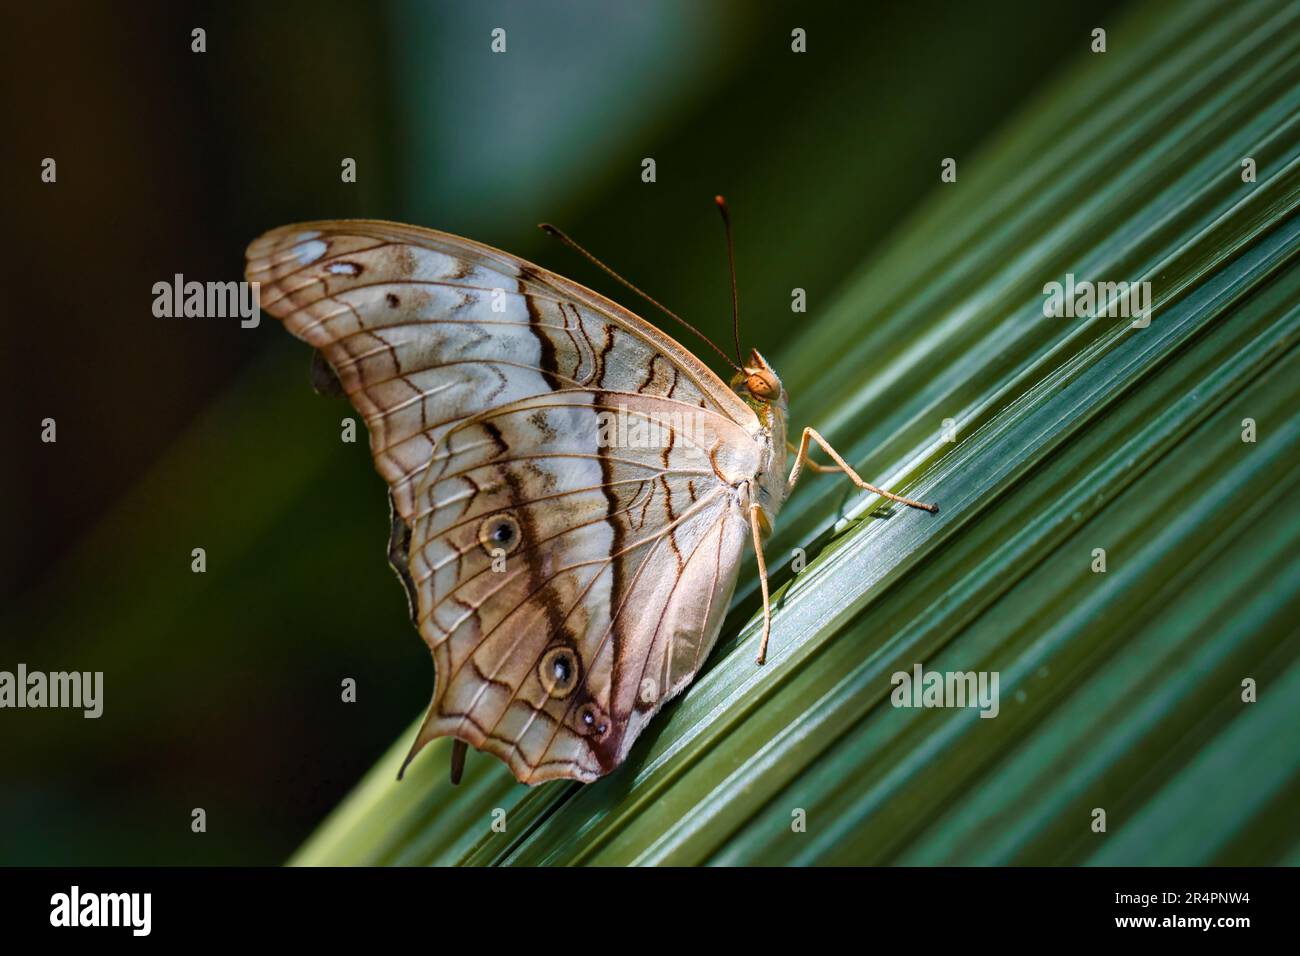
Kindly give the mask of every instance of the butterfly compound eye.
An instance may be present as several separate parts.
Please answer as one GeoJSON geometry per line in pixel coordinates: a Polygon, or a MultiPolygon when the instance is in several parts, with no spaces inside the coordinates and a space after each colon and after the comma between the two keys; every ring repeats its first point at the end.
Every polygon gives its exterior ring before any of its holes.
{"type": "Polygon", "coordinates": [[[551,647],[543,656],[538,666],[538,676],[548,695],[558,699],[564,698],[577,686],[580,668],[577,657],[572,648],[567,645],[551,647]]]}
{"type": "Polygon", "coordinates": [[[498,549],[508,554],[517,547],[521,539],[520,527],[515,518],[507,513],[500,513],[486,517],[479,526],[478,537],[483,550],[491,556],[498,549]]]}
{"type": "Polygon", "coordinates": [[[779,396],[780,388],[773,376],[765,370],[760,369],[750,371],[746,381],[746,388],[755,398],[766,401],[774,400],[779,396]]]}

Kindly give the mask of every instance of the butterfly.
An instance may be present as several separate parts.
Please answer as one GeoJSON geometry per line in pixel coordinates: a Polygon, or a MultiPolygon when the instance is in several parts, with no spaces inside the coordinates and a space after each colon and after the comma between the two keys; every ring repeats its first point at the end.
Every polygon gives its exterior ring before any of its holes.
{"type": "MultiPolygon", "coordinates": [[[[726,382],[684,346],[637,315],[578,283],[505,252],[443,232],[383,221],[343,220],[289,225],[264,234],[247,248],[246,279],[260,284],[261,307],[314,350],[313,382],[346,395],[366,422],[375,467],[388,484],[391,512],[389,559],[406,589],[411,619],[432,653],[435,682],[432,702],[402,770],[431,739],[453,737],[452,781],[459,779],[467,745],[497,756],[527,785],[564,777],[590,783],[617,768],[654,714],[690,684],[717,639],[747,543],[756,551],[763,602],[759,664],[766,656],[772,618],[762,543],[804,468],[842,472],[861,488],[915,508],[938,509],[870,486],[810,427],[796,445],[786,441],[787,394],[773,369],[756,349],[740,362],[738,322],[734,375],[726,382]],[[809,458],[810,441],[822,447],[836,464],[822,467],[809,458]]],[[[735,300],[734,254],[725,203],[717,198],[726,226],[735,300]]],[[[554,227],[542,226],[603,268],[618,276],[554,227]]]]}

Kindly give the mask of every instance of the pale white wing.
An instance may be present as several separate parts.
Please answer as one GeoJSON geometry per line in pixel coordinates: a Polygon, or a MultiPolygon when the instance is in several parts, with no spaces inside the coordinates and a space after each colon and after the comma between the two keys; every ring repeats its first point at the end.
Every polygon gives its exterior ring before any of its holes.
{"type": "Polygon", "coordinates": [[[413,753],[433,736],[452,735],[503,757],[521,780],[593,779],[618,765],[648,717],[690,681],[717,637],[747,535],[748,483],[760,468],[759,424],[752,410],[680,344],[596,293],[505,253],[446,234],[388,223],[332,222],[283,227],[250,245],[247,278],[262,283],[262,305],[299,337],[321,351],[367,423],[377,468],[389,483],[395,506],[395,553],[437,668],[434,701],[413,753]],[[601,414],[669,424],[667,441],[645,447],[611,447],[599,436],[601,414]],[[496,550],[506,551],[501,569],[491,567],[496,550]],[[487,546],[502,534],[508,549],[487,546]]]}

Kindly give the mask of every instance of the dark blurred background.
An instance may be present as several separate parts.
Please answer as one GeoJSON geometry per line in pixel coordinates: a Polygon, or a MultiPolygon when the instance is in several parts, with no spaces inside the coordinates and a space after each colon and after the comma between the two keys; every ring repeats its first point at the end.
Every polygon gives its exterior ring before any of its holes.
{"type": "Polygon", "coordinates": [[[24,4],[3,12],[6,207],[3,373],[5,384],[0,669],[104,671],[104,717],[91,721],[70,710],[0,710],[0,863],[281,863],[425,706],[433,678],[426,648],[408,623],[401,589],[386,564],[387,502],[364,445],[338,441],[347,405],[316,397],[308,386],[308,352],[269,319],[248,330],[233,319],[155,318],[152,288],[157,281],[240,279],[244,246],[263,230],[294,220],[370,216],[437,227],[511,250],[643,309],[534,227],[549,219],[723,343],[731,336],[724,244],[711,196],[726,193],[736,222],[744,337],[780,365],[782,343],[799,331],[789,312],[791,288],[806,289],[811,321],[842,280],[937,189],[942,158],[967,159],[1054,74],[1081,56],[1117,2],[734,3],[727,2],[522,2],[137,4],[24,4]],[[206,809],[208,834],[190,832],[192,808],[206,809]],[[191,573],[192,548],[206,548],[207,573],[191,573]],[[341,703],[340,681],[357,680],[358,702],[341,703]],[[357,183],[339,181],[344,157],[357,160],[357,183]],[[57,420],[57,443],[40,442],[42,419],[57,420]],[[57,160],[57,183],[40,181],[43,158],[57,160]],[[656,159],[657,182],[641,182],[642,158],[656,159]],[[807,31],[807,53],[791,52],[792,29],[807,31]],[[507,52],[491,52],[491,30],[506,29],[507,52]],[[206,53],[191,52],[194,28],[206,29],[206,53]]]}

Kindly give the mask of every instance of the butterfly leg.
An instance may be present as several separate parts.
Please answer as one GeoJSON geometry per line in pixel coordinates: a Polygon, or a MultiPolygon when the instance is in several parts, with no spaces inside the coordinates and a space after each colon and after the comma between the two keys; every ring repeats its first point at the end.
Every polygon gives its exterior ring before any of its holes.
{"type": "Polygon", "coordinates": [[[793,487],[797,480],[805,463],[816,471],[842,471],[860,488],[906,505],[936,514],[939,510],[937,505],[924,503],[896,495],[870,484],[863,480],[815,429],[808,427],[803,431],[795,462],[787,482],[787,491],[793,487]],[[838,467],[822,466],[812,461],[808,453],[810,439],[816,442],[835,462],[838,467]]]}
{"type": "MultiPolygon", "coordinates": [[[[813,460],[810,454],[804,456],[803,464],[808,468],[815,473],[826,473],[839,472],[842,470],[838,466],[832,465],[824,465],[813,460]]],[[[799,448],[792,442],[787,439],[786,443],[788,451],[799,455],[799,448]]]]}
{"type": "Polygon", "coordinates": [[[757,559],[763,603],[764,622],[757,662],[760,665],[764,664],[770,633],[771,617],[768,579],[762,545],[760,526],[761,507],[756,503],[750,503],[750,520],[754,546],[757,559]]]}

